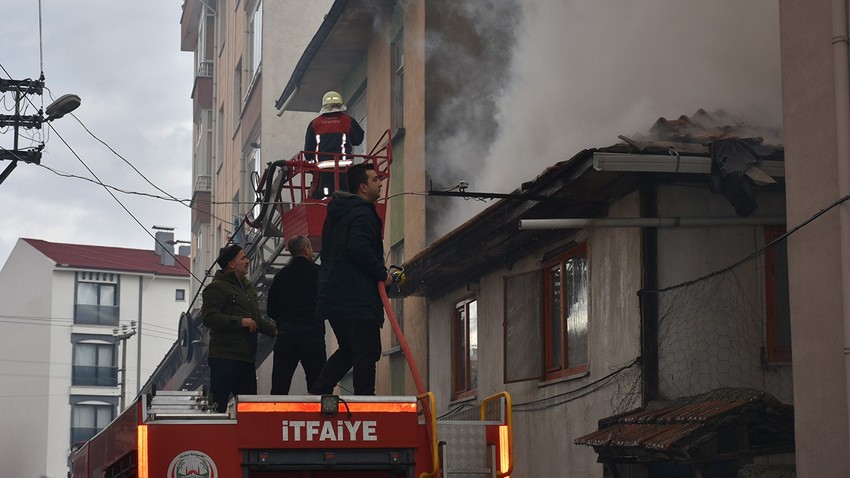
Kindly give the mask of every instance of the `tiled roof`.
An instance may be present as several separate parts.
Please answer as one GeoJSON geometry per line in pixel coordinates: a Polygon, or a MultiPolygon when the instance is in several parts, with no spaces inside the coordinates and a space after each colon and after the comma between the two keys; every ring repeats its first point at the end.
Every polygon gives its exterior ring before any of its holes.
{"type": "Polygon", "coordinates": [[[593,446],[600,455],[626,457],[641,456],[645,458],[663,456],[690,456],[710,438],[719,434],[722,428],[739,424],[747,430],[748,439],[747,450],[738,450],[758,455],[760,450],[793,449],[793,407],[783,404],[768,394],[756,390],[727,388],[714,390],[694,397],[686,397],[670,402],[653,402],[647,408],[599,420],[599,430],[575,439],[575,444],[593,446]]]}
{"type": "Polygon", "coordinates": [[[55,262],[57,266],[66,267],[152,274],[189,277],[189,257],[176,255],[177,260],[174,266],[166,266],[161,264],[160,257],[150,250],[75,244],[55,243],[37,239],[23,238],[26,242],[55,262]]]}

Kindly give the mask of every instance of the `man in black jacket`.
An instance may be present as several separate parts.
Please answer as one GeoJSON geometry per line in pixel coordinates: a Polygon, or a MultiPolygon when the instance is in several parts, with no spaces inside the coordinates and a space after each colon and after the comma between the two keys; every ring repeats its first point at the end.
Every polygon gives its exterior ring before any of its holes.
{"type": "Polygon", "coordinates": [[[225,412],[230,395],[256,395],[257,389],[255,359],[257,347],[257,332],[272,336],[276,335],[277,331],[273,322],[260,316],[256,290],[246,277],[249,267],[249,260],[240,246],[234,244],[222,248],[216,262],[221,268],[215,275],[212,282],[203,290],[202,321],[209,330],[208,362],[210,369],[210,390],[217,412],[225,412]]]}
{"type": "Polygon", "coordinates": [[[348,169],[348,193],[337,191],[328,205],[328,213],[323,227],[317,310],[317,318],[329,321],[340,347],[327,361],[318,379],[308,390],[314,394],[330,394],[341,378],[353,367],[353,382],[355,395],[374,395],[376,364],[381,354],[380,331],[383,321],[383,310],[377,286],[381,282],[392,284],[384,265],[382,237],[382,224],[374,206],[381,193],[381,181],[371,164],[357,164],[348,169]]]}
{"type": "Polygon", "coordinates": [[[267,309],[268,315],[277,322],[278,333],[275,344],[273,362],[271,395],[285,395],[289,393],[292,378],[299,362],[304,370],[307,388],[317,379],[326,361],[325,332],[324,321],[317,319],[315,315],[319,266],[314,263],[313,250],[310,240],[301,234],[287,240],[287,247],[292,257],[289,263],[276,274],[269,290],[267,309]]]}

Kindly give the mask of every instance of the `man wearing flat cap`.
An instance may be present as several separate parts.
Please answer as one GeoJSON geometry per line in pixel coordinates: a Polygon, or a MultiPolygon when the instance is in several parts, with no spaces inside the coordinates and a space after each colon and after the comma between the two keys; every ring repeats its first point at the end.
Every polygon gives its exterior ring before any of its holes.
{"type": "Polygon", "coordinates": [[[225,412],[231,395],[256,395],[257,389],[255,359],[257,347],[257,332],[275,337],[277,331],[274,322],[262,317],[259,311],[257,292],[246,277],[249,266],[249,260],[240,246],[233,244],[221,248],[216,262],[222,268],[215,274],[211,283],[203,290],[202,322],[209,330],[208,362],[210,369],[210,390],[217,412],[225,412]]]}

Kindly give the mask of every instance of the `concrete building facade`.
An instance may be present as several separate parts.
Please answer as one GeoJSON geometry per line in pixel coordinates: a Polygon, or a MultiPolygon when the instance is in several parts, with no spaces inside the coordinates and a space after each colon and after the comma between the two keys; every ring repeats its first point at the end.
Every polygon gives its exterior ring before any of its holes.
{"type": "Polygon", "coordinates": [[[0,459],[8,476],[66,477],[68,470],[68,456],[75,443],[84,442],[109,423],[118,414],[121,403],[131,403],[141,385],[154,370],[173,342],[177,329],[176,320],[187,305],[189,287],[188,256],[163,257],[150,250],[54,243],[35,239],[19,239],[0,273],[0,293],[3,311],[0,317],[2,380],[0,384],[0,420],[3,424],[0,459]],[[135,330],[136,334],[119,343],[115,330],[120,334],[135,330]]]}
{"type": "MultiPolygon", "coordinates": [[[[240,224],[257,198],[254,187],[269,162],[294,157],[303,147],[305,127],[321,106],[321,97],[314,99],[314,113],[287,113],[277,117],[269,91],[276,91],[294,67],[310,36],[327,10],[328,1],[184,0],[181,20],[181,50],[193,53],[196,59],[195,84],[192,92],[194,129],[193,158],[192,271],[201,279],[213,267],[218,250],[230,240],[243,244],[256,238],[258,232],[240,224]]],[[[261,390],[269,388],[270,366],[261,371],[261,390]]],[[[201,301],[200,294],[193,305],[193,316],[197,325],[201,301]]],[[[193,298],[202,285],[195,282],[192,287],[193,298]]]]}
{"type": "MultiPolygon", "coordinates": [[[[794,383],[797,455],[797,477],[850,476],[849,388],[850,326],[850,205],[846,202],[826,213],[791,237],[788,242],[790,293],[792,321],[794,383]]],[[[821,0],[804,3],[781,0],[779,4],[781,45],[783,121],[787,163],[787,205],[789,226],[799,224],[850,194],[850,81],[848,77],[848,6],[845,0],[821,0]]]]}

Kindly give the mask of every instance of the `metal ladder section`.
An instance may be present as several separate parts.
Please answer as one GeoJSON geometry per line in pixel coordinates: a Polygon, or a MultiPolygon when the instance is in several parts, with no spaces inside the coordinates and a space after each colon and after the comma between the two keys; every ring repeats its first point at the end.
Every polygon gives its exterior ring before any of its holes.
{"type": "Polygon", "coordinates": [[[480,408],[468,408],[449,415],[437,421],[437,430],[440,448],[442,477],[447,478],[474,478],[487,477],[500,478],[508,476],[512,470],[512,446],[510,438],[512,432],[511,405],[510,397],[506,391],[483,400],[480,408]],[[496,444],[487,442],[487,428],[506,426],[507,439],[500,445],[508,449],[497,451],[496,444]],[[507,457],[507,463],[501,464],[498,454],[507,457]]]}
{"type": "Polygon", "coordinates": [[[230,418],[228,413],[214,413],[203,390],[196,391],[159,391],[149,399],[148,404],[144,411],[144,421],[168,419],[180,420],[215,419],[230,418]]]}

